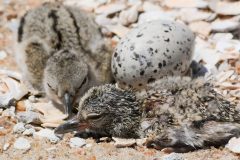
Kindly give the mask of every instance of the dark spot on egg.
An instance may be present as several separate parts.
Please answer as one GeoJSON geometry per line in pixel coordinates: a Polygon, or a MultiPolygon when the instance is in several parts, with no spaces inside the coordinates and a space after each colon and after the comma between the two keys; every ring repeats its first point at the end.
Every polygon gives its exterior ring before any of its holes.
{"type": "Polygon", "coordinates": [[[151,67],[152,66],[152,62],[147,62],[147,67],[151,67]]]}
{"type": "Polygon", "coordinates": [[[168,30],[164,30],[165,34],[166,33],[170,32],[168,30]]]}
{"type": "Polygon", "coordinates": [[[116,60],[118,63],[120,60],[120,56],[118,56],[116,60]]]}
{"type": "Polygon", "coordinates": [[[155,53],[158,53],[158,50],[156,48],[155,53]]]}
{"type": "Polygon", "coordinates": [[[140,75],[143,76],[145,72],[143,69],[141,72],[140,70],[140,75]]]}
{"type": "Polygon", "coordinates": [[[186,40],[190,42],[192,40],[190,38],[186,38],[188,39],[186,40]]]}
{"type": "Polygon", "coordinates": [[[143,33],[138,33],[136,37],[138,38],[143,36],[143,33]]]}
{"type": "Polygon", "coordinates": [[[156,69],[152,72],[157,73],[157,69],[156,69]]]}
{"type": "Polygon", "coordinates": [[[117,65],[121,68],[123,66],[120,64],[117,65]]]}
{"type": "Polygon", "coordinates": [[[169,42],[171,40],[168,38],[163,40],[166,42],[169,42]]]}
{"type": "Polygon", "coordinates": [[[147,82],[147,83],[151,83],[155,81],[155,78],[149,78],[147,82]]]}
{"type": "Polygon", "coordinates": [[[117,57],[118,53],[116,51],[114,54],[114,57],[117,57]]]}
{"type": "Polygon", "coordinates": [[[138,86],[142,86],[141,82],[140,84],[139,82],[138,86]]]}
{"type": "Polygon", "coordinates": [[[161,70],[162,67],[162,63],[158,63],[158,66],[161,70]]]}
{"type": "Polygon", "coordinates": [[[167,66],[166,65],[166,61],[164,59],[163,61],[163,67],[167,66]]]}

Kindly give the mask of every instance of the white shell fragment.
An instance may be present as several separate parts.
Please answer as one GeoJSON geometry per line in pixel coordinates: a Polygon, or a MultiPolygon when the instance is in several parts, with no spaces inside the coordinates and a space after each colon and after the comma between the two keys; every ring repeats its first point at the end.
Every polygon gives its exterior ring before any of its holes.
{"type": "Polygon", "coordinates": [[[14,148],[17,149],[25,150],[29,150],[31,147],[30,142],[26,139],[21,137],[17,139],[14,144],[14,148]]]}
{"type": "Polygon", "coordinates": [[[8,105],[9,101],[13,99],[18,100],[20,99],[28,93],[28,89],[21,83],[9,77],[5,76],[0,76],[0,106],[4,106],[8,105]]]}
{"type": "Polygon", "coordinates": [[[136,139],[125,139],[113,137],[113,140],[116,142],[114,144],[117,148],[128,147],[132,146],[136,144],[136,139]]]}
{"type": "Polygon", "coordinates": [[[195,37],[193,33],[184,25],[173,21],[163,21],[159,20],[142,24],[135,28],[130,31],[127,36],[121,39],[116,48],[112,58],[112,71],[116,79],[121,85],[125,85],[136,88],[143,86],[156,80],[164,76],[169,75],[184,75],[188,71],[190,63],[191,63],[195,37]]]}
{"type": "Polygon", "coordinates": [[[52,143],[57,143],[60,139],[55,135],[53,130],[47,129],[43,129],[39,131],[34,133],[34,137],[41,137],[46,138],[52,143]]]}
{"type": "Polygon", "coordinates": [[[227,148],[231,151],[235,153],[240,153],[240,138],[232,137],[234,138],[231,138],[226,146],[226,148],[227,148]]]}
{"type": "Polygon", "coordinates": [[[86,145],[86,141],[83,139],[78,137],[74,137],[70,139],[70,146],[71,148],[80,147],[84,147],[82,146],[86,145]]]}

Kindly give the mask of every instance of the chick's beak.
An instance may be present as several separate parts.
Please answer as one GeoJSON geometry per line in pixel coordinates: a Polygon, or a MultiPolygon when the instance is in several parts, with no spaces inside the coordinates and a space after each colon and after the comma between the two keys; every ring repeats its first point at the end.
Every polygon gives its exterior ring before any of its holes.
{"type": "Polygon", "coordinates": [[[76,131],[80,132],[85,131],[85,128],[86,130],[89,126],[87,122],[79,120],[79,118],[78,117],[74,117],[74,118],[61,125],[56,128],[54,132],[56,133],[54,134],[62,134],[74,131],[76,131]]]}
{"type": "Polygon", "coordinates": [[[67,91],[64,95],[63,100],[64,106],[64,110],[65,114],[69,115],[67,117],[67,118],[71,116],[73,107],[72,108],[73,103],[72,105],[73,101],[73,98],[67,91]]]}

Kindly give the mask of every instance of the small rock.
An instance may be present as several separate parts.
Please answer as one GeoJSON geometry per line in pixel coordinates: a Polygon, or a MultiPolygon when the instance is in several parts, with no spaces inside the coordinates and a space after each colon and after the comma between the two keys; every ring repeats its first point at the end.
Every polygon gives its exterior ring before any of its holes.
{"type": "Polygon", "coordinates": [[[225,15],[239,15],[240,13],[240,3],[239,1],[233,2],[226,1],[212,0],[209,4],[209,6],[212,10],[218,14],[225,15]]]}
{"type": "Polygon", "coordinates": [[[2,50],[1,52],[0,50],[0,60],[2,60],[6,58],[7,56],[6,52],[2,50]]]}
{"type": "Polygon", "coordinates": [[[149,11],[156,11],[154,10],[160,11],[158,10],[162,11],[162,8],[158,5],[152,3],[148,1],[144,1],[142,8],[144,9],[142,10],[146,12],[149,11]]]}
{"type": "Polygon", "coordinates": [[[70,139],[70,146],[71,148],[80,147],[84,147],[82,146],[86,145],[86,141],[84,139],[76,137],[74,137],[70,139]]]}
{"type": "Polygon", "coordinates": [[[137,21],[138,17],[138,8],[141,6],[137,5],[134,5],[136,6],[133,6],[129,9],[121,12],[119,16],[119,20],[122,25],[128,25],[137,21]]]}
{"type": "Polygon", "coordinates": [[[99,14],[101,15],[97,15],[95,19],[96,23],[101,26],[112,25],[114,25],[113,21],[105,15],[103,14],[99,14]]]}
{"type": "Polygon", "coordinates": [[[167,13],[167,12],[160,11],[154,10],[156,11],[151,11],[145,12],[141,14],[140,14],[139,18],[138,23],[139,24],[155,20],[167,20],[174,21],[175,19],[172,15],[167,13]]]}
{"type": "Polygon", "coordinates": [[[21,137],[17,139],[14,144],[14,148],[17,149],[25,150],[29,150],[31,147],[30,142],[26,139],[21,137]]]}
{"type": "Polygon", "coordinates": [[[211,31],[211,27],[210,23],[203,21],[195,21],[197,22],[190,23],[189,27],[192,31],[201,35],[205,36],[205,37],[209,35],[211,31]]]}
{"type": "Polygon", "coordinates": [[[120,37],[124,37],[127,32],[128,34],[129,29],[128,28],[123,26],[119,24],[120,25],[110,25],[106,26],[108,30],[112,32],[118,36],[120,37]]]}
{"type": "Polygon", "coordinates": [[[27,124],[30,123],[36,124],[40,124],[42,123],[40,119],[41,114],[36,112],[31,111],[27,111],[25,112],[21,112],[17,113],[17,118],[20,122],[27,123],[27,124]]]}
{"type": "Polygon", "coordinates": [[[68,1],[63,1],[63,4],[66,5],[78,7],[86,11],[91,12],[98,7],[101,3],[95,0],[80,1],[78,0],[72,0],[68,1]]]}
{"type": "Polygon", "coordinates": [[[31,103],[35,103],[37,101],[34,95],[29,96],[28,98],[31,103]]]}
{"type": "Polygon", "coordinates": [[[23,135],[27,136],[31,136],[35,133],[35,129],[33,128],[29,128],[31,129],[26,129],[23,133],[23,135]]]}
{"type": "Polygon", "coordinates": [[[125,4],[121,3],[111,3],[113,4],[108,4],[101,6],[97,8],[96,7],[95,13],[98,14],[103,14],[108,15],[113,14],[117,12],[119,12],[123,10],[127,7],[125,4]]]}
{"type": "Polygon", "coordinates": [[[38,137],[36,136],[41,137],[47,138],[50,142],[55,143],[57,143],[60,139],[55,135],[53,130],[47,129],[43,129],[39,131],[34,133],[34,135],[33,133],[34,137],[38,137]]]}
{"type": "Polygon", "coordinates": [[[2,116],[11,117],[15,117],[15,107],[14,106],[10,106],[12,107],[8,108],[2,112],[2,116]]]}
{"type": "Polygon", "coordinates": [[[143,138],[141,139],[136,139],[136,144],[139,146],[143,146],[146,142],[147,138],[143,138]]]}
{"type": "Polygon", "coordinates": [[[212,21],[211,28],[212,30],[216,32],[223,32],[232,31],[238,29],[240,25],[239,22],[238,22],[231,20],[217,20],[213,22],[212,21]]]}
{"type": "Polygon", "coordinates": [[[18,134],[22,133],[27,129],[24,127],[24,123],[20,122],[21,123],[17,123],[13,128],[13,132],[15,133],[19,133],[18,134]]]}
{"type": "Polygon", "coordinates": [[[136,144],[136,140],[134,139],[125,139],[113,137],[114,142],[115,141],[114,145],[118,148],[124,147],[128,147],[132,146],[136,144]]]}
{"type": "Polygon", "coordinates": [[[240,153],[240,138],[239,138],[234,137],[230,139],[228,143],[225,147],[229,149],[231,151],[235,153],[240,153]]]}
{"type": "Polygon", "coordinates": [[[184,160],[184,159],[180,154],[174,153],[172,153],[168,155],[162,157],[162,160],[184,160]]]}
{"type": "Polygon", "coordinates": [[[164,0],[164,3],[167,7],[172,8],[206,8],[208,7],[208,3],[206,1],[200,0],[164,0]]]}
{"type": "Polygon", "coordinates": [[[16,105],[16,107],[17,111],[23,112],[21,111],[26,111],[26,107],[24,101],[18,101],[16,105]]]}
{"type": "Polygon", "coordinates": [[[10,146],[10,144],[9,143],[5,143],[3,146],[3,151],[6,151],[10,146]]]}
{"type": "Polygon", "coordinates": [[[202,11],[199,10],[195,8],[184,8],[180,10],[180,14],[181,20],[182,20],[189,23],[195,21],[200,21],[204,20],[207,21],[211,21],[215,19],[216,15],[216,14],[210,12],[202,11]]]}

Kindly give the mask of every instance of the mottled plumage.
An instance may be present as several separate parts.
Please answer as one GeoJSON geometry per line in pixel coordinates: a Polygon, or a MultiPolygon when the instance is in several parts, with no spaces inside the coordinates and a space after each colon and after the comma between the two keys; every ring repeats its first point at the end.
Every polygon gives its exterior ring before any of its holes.
{"type": "Polygon", "coordinates": [[[64,133],[72,130],[85,131],[85,130],[95,132],[107,136],[111,136],[127,138],[140,138],[147,137],[146,145],[157,149],[170,148],[177,152],[184,152],[196,149],[222,145],[226,143],[231,137],[239,136],[240,132],[240,121],[239,110],[235,105],[224,99],[222,95],[216,93],[211,84],[206,82],[201,78],[193,80],[187,77],[168,77],[155,82],[154,84],[148,85],[146,91],[137,94],[131,91],[127,91],[119,89],[112,85],[105,85],[90,89],[81,100],[79,106],[79,112],[77,117],[71,121],[64,124],[56,129],[56,133],[64,133]]]}
{"type": "Polygon", "coordinates": [[[16,57],[20,67],[24,74],[25,79],[29,82],[34,89],[46,91],[49,96],[55,101],[62,101],[62,99],[67,99],[71,101],[77,101],[86,90],[94,85],[102,84],[111,81],[110,63],[111,59],[110,48],[106,48],[106,42],[103,37],[98,26],[90,15],[76,8],[68,6],[64,6],[56,3],[44,3],[43,5],[35,9],[29,11],[21,18],[20,25],[18,29],[18,41],[16,57]]]}

